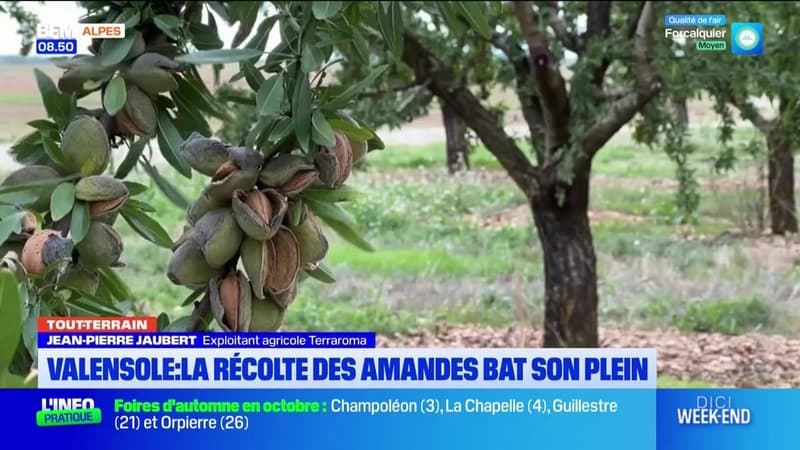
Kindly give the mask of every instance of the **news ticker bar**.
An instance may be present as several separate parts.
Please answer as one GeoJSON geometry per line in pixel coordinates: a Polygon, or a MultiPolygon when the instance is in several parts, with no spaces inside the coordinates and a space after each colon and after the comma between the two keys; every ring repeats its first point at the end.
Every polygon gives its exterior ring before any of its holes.
{"type": "Polygon", "coordinates": [[[265,442],[272,448],[335,449],[432,449],[539,448],[639,450],[746,449],[795,450],[800,439],[800,412],[786,405],[800,404],[800,390],[710,389],[621,390],[549,389],[440,390],[436,389],[387,390],[308,390],[304,389],[234,390],[91,390],[40,389],[36,390],[0,390],[0,404],[14,406],[0,409],[0,429],[35,437],[40,444],[57,443],[60,449],[105,449],[112,441],[116,450],[159,448],[264,448],[265,442]]]}

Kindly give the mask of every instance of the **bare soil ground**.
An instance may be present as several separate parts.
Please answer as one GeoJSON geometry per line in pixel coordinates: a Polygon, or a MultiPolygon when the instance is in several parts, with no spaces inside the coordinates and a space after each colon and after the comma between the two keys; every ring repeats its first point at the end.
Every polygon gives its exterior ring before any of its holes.
{"type": "MultiPolygon", "coordinates": [[[[669,330],[663,331],[640,331],[600,329],[601,347],[618,348],[656,348],[658,373],[682,380],[703,380],[719,386],[752,387],[800,387],[800,340],[783,337],[754,334],[738,336],[686,333],[669,330]]],[[[378,337],[378,347],[447,347],[466,348],[541,347],[541,331],[519,326],[497,328],[474,326],[456,326],[444,323],[433,330],[399,337],[378,337]]]]}

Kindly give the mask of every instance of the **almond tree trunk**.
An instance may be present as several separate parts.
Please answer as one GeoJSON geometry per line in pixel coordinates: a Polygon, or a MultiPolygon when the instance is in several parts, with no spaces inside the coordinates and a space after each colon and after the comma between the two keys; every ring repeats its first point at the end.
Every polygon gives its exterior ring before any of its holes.
{"type": "Polygon", "coordinates": [[[545,279],[545,318],[544,347],[597,347],[599,343],[597,310],[598,304],[596,259],[588,214],[589,180],[588,174],[580,179],[574,180],[564,203],[560,205],[553,188],[531,204],[535,222],[543,252],[545,279]]]}
{"type": "Polygon", "coordinates": [[[796,213],[796,207],[794,187],[794,178],[793,155],[790,143],[781,129],[776,129],[767,137],[768,151],[768,181],[769,207],[771,223],[771,230],[773,234],[781,235],[798,232],[798,223],[796,213]]]}
{"type": "Polygon", "coordinates": [[[441,110],[446,136],[446,151],[448,172],[451,174],[464,170],[469,170],[468,144],[466,137],[466,125],[453,109],[445,103],[441,101],[441,110]]]}

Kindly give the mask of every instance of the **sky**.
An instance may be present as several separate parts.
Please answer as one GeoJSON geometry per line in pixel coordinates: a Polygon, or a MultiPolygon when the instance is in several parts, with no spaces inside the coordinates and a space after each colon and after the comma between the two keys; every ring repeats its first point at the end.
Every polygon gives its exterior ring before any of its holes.
{"type": "MultiPolygon", "coordinates": [[[[66,1],[50,1],[45,3],[35,2],[24,2],[24,7],[28,10],[37,14],[39,18],[40,24],[61,25],[76,25],[85,12],[76,2],[66,1]]],[[[17,32],[18,28],[17,23],[6,14],[0,13],[0,55],[18,55],[21,40],[17,32]]],[[[236,31],[235,27],[228,26],[223,19],[216,17],[220,37],[227,46],[231,41],[236,31]]],[[[90,43],[90,39],[78,37],[78,53],[87,53],[86,49],[90,43]]],[[[270,36],[268,43],[268,49],[279,41],[279,34],[276,26],[270,36]]],[[[32,50],[31,55],[35,55],[35,50],[32,50]]]]}

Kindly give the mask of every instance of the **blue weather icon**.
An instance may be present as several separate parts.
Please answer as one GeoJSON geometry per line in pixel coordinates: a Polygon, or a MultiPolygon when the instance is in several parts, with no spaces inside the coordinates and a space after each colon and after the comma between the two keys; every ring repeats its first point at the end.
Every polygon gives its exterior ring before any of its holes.
{"type": "Polygon", "coordinates": [[[763,52],[763,28],[762,23],[739,23],[735,22],[731,24],[731,50],[734,55],[761,55],[763,52]]]}

